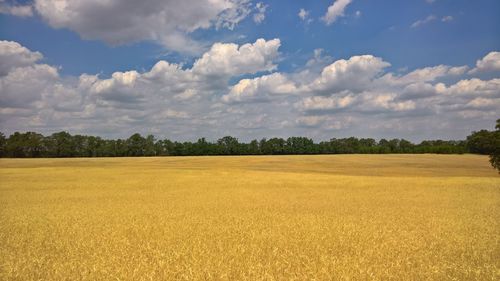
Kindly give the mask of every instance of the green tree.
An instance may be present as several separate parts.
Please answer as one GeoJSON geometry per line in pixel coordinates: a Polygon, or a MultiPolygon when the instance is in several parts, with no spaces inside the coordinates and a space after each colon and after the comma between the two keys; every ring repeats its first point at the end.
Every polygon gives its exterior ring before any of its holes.
{"type": "Polygon", "coordinates": [[[496,131],[492,133],[492,150],[490,154],[490,162],[493,167],[497,169],[500,174],[500,119],[497,119],[496,124],[496,131]]]}
{"type": "Polygon", "coordinates": [[[285,154],[285,140],[281,138],[272,138],[268,140],[265,139],[261,140],[261,150],[263,154],[268,155],[274,155],[285,154]]]}
{"type": "Polygon", "coordinates": [[[45,148],[43,144],[43,139],[45,138],[41,134],[33,132],[28,132],[24,134],[25,141],[24,139],[24,149],[27,157],[41,157],[44,152],[45,148]]]}
{"type": "Polygon", "coordinates": [[[286,140],[285,147],[285,152],[288,154],[310,154],[314,153],[314,144],[313,140],[305,137],[290,137],[286,140]]]}
{"type": "Polygon", "coordinates": [[[363,138],[359,140],[359,151],[356,152],[360,153],[374,153],[376,148],[377,144],[375,140],[371,138],[363,138]]]}
{"type": "Polygon", "coordinates": [[[379,148],[379,153],[389,153],[391,152],[391,148],[390,143],[389,141],[385,139],[381,139],[378,144],[379,148]]]}
{"type": "Polygon", "coordinates": [[[7,139],[3,133],[1,131],[0,133],[0,157],[5,157],[6,155],[6,149],[7,139]]]}
{"type": "Polygon", "coordinates": [[[492,132],[485,130],[481,130],[477,132],[473,132],[470,136],[467,137],[467,146],[470,152],[473,153],[482,154],[487,155],[493,152],[494,147],[492,141],[494,132],[492,132]]]}
{"type": "Polygon", "coordinates": [[[144,146],[145,144],[144,151],[144,155],[147,156],[155,156],[156,154],[155,144],[155,140],[154,136],[150,134],[151,135],[148,135],[144,141],[144,146]]]}
{"type": "Polygon", "coordinates": [[[140,133],[135,133],[127,139],[126,143],[127,149],[127,156],[143,156],[145,155],[145,151],[146,139],[139,134],[140,133]]]}
{"type": "Polygon", "coordinates": [[[409,153],[413,151],[414,146],[411,142],[404,139],[401,139],[399,143],[399,146],[400,152],[405,153],[409,153]]]}
{"type": "Polygon", "coordinates": [[[240,146],[238,141],[239,140],[235,138],[230,136],[225,136],[217,141],[217,143],[220,149],[221,153],[221,154],[228,155],[236,155],[240,154],[240,146]]]}
{"type": "Polygon", "coordinates": [[[24,133],[14,132],[6,141],[5,148],[7,156],[16,157],[39,157],[44,155],[46,150],[45,148],[43,135],[33,132],[28,132],[24,133]]]}
{"type": "Polygon", "coordinates": [[[71,157],[75,156],[75,148],[72,137],[68,132],[63,131],[59,132],[53,134],[44,140],[50,156],[59,157],[71,157]]]}
{"type": "Polygon", "coordinates": [[[259,146],[259,142],[257,140],[253,140],[249,143],[248,148],[248,153],[252,155],[256,155],[261,154],[260,148],[259,146]]]}

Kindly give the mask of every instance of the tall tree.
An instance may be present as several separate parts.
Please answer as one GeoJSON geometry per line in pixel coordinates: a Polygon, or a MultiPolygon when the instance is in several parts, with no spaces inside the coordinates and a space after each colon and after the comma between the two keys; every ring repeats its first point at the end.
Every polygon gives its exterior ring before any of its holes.
{"type": "Polygon", "coordinates": [[[1,131],[0,133],[0,157],[2,157],[6,156],[6,147],[7,139],[3,133],[1,131]]]}
{"type": "Polygon", "coordinates": [[[140,133],[135,133],[127,139],[126,143],[127,145],[127,156],[144,156],[145,154],[145,149],[146,139],[139,134],[140,133]]]}
{"type": "Polygon", "coordinates": [[[71,157],[75,156],[75,149],[72,137],[68,132],[63,131],[52,134],[49,138],[48,136],[46,144],[49,148],[50,154],[57,157],[71,157]]]}
{"type": "Polygon", "coordinates": [[[30,132],[22,133],[16,132],[7,139],[6,145],[6,149],[9,156],[16,157],[41,157],[45,149],[43,142],[43,135],[34,132],[30,132]]]}
{"type": "Polygon", "coordinates": [[[272,155],[286,154],[285,153],[285,140],[281,138],[272,138],[268,140],[265,139],[261,140],[261,150],[263,154],[272,155]]]}
{"type": "Polygon", "coordinates": [[[470,135],[467,138],[467,145],[469,149],[470,152],[474,153],[487,155],[491,153],[493,149],[492,143],[493,135],[495,133],[485,130],[481,130],[477,132],[474,132],[470,135]]]}
{"type": "Polygon", "coordinates": [[[239,144],[238,139],[230,136],[225,136],[217,141],[217,143],[221,150],[221,153],[225,155],[236,155],[240,154],[240,148],[239,144]]]}
{"type": "Polygon", "coordinates": [[[290,137],[286,140],[285,147],[285,152],[288,154],[310,154],[314,153],[314,144],[313,140],[305,137],[290,137]]]}
{"type": "Polygon", "coordinates": [[[500,174],[500,119],[497,119],[496,124],[496,131],[492,133],[493,141],[492,139],[492,144],[493,148],[490,154],[490,162],[493,167],[497,169],[500,174]]]}
{"type": "Polygon", "coordinates": [[[155,156],[156,154],[155,144],[155,140],[154,136],[150,134],[150,135],[147,136],[144,142],[145,145],[144,150],[144,155],[147,156],[155,156]]]}

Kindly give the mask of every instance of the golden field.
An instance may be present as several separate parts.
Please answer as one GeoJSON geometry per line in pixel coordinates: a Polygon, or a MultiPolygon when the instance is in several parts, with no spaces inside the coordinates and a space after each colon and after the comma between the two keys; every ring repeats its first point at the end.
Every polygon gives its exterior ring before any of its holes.
{"type": "Polygon", "coordinates": [[[0,280],[500,280],[500,177],[489,165],[487,157],[468,155],[336,155],[328,156],[185,157],[72,159],[0,159],[0,280]]]}

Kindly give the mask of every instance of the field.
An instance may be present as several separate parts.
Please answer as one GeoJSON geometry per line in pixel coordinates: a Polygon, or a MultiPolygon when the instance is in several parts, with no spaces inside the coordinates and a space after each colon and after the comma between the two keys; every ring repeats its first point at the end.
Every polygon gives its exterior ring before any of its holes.
{"type": "Polygon", "coordinates": [[[489,165],[487,157],[468,155],[336,155],[326,156],[190,157],[71,159],[0,159],[0,280],[339,280],[500,280],[500,177],[489,165]]]}

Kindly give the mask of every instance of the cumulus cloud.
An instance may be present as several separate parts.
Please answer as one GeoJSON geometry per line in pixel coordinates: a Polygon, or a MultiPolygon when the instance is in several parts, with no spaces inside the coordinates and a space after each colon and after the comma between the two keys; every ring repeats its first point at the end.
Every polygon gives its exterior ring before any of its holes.
{"type": "Polygon", "coordinates": [[[270,95],[277,95],[281,94],[285,95],[290,94],[294,94],[297,90],[296,86],[287,77],[280,73],[275,73],[263,76],[252,79],[246,79],[240,80],[237,84],[232,87],[228,94],[224,95],[222,99],[225,103],[248,101],[260,101],[267,100],[270,95]]]}
{"type": "Polygon", "coordinates": [[[403,100],[416,100],[430,97],[435,96],[438,92],[439,86],[435,86],[429,83],[421,82],[416,82],[406,86],[402,89],[401,93],[398,98],[398,99],[403,100]]]}
{"type": "Polygon", "coordinates": [[[326,14],[322,17],[322,19],[327,25],[331,25],[333,23],[340,17],[344,16],[344,11],[348,5],[353,1],[351,0],[335,0],[335,1],[332,5],[328,7],[326,14]]]}
{"type": "Polygon", "coordinates": [[[406,74],[401,76],[395,76],[391,73],[384,75],[380,81],[383,81],[384,83],[404,85],[406,84],[422,82],[430,82],[434,81],[439,78],[462,75],[467,72],[468,66],[453,67],[445,65],[437,65],[439,66],[428,67],[417,69],[406,74]]]}
{"type": "Polygon", "coordinates": [[[232,29],[252,11],[249,0],[186,0],[181,2],[172,0],[149,0],[140,2],[128,0],[110,0],[104,2],[100,0],[35,0],[34,7],[44,20],[54,28],[66,28],[76,32],[84,39],[102,40],[112,45],[118,45],[147,40],[155,41],[172,50],[196,54],[202,52],[202,44],[191,39],[189,34],[196,30],[214,27],[232,29]]]}
{"type": "MultiPolygon", "coordinates": [[[[303,127],[328,129],[325,121],[332,117],[341,118],[352,117],[352,123],[369,130],[382,131],[399,130],[406,130],[399,122],[399,118],[407,118],[407,122],[414,124],[432,117],[446,119],[450,128],[465,118],[471,118],[476,121],[495,118],[493,112],[500,110],[500,90],[498,79],[482,80],[477,78],[469,79],[464,79],[449,85],[439,81],[443,79],[466,75],[469,66],[453,66],[441,65],[412,70],[405,74],[396,74],[384,71],[390,64],[379,58],[369,55],[364,55],[336,61],[324,67],[317,77],[310,82],[302,84],[298,91],[306,95],[294,104],[294,108],[303,115],[296,119],[296,124],[303,127]],[[382,122],[387,125],[382,128],[373,122],[382,122]]],[[[358,135],[364,131],[356,129],[358,135]]],[[[341,130],[349,130],[341,126],[341,130]]]]}
{"type": "Polygon", "coordinates": [[[346,95],[338,97],[334,96],[327,97],[319,96],[315,96],[304,98],[303,100],[296,104],[297,108],[303,111],[317,112],[326,111],[334,111],[340,109],[346,108],[351,105],[352,105],[356,98],[351,94],[349,93],[346,95]]]}
{"type": "Polygon", "coordinates": [[[439,93],[457,97],[464,96],[471,96],[469,97],[479,96],[491,98],[500,98],[500,79],[496,78],[489,80],[483,80],[476,78],[468,79],[462,80],[448,87],[439,87],[439,93]]]}
{"type": "Polygon", "coordinates": [[[43,58],[42,54],[38,52],[33,52],[22,46],[19,43],[11,41],[0,41],[0,77],[8,74],[11,69],[15,67],[19,67],[28,66],[33,64],[43,58]]]}
{"type": "MultiPolygon", "coordinates": [[[[307,135],[320,139],[328,139],[334,134],[379,137],[407,137],[415,139],[434,137],[461,138],[479,127],[493,122],[500,110],[500,78],[484,79],[468,76],[468,66],[436,65],[395,74],[388,70],[391,63],[372,55],[359,55],[321,63],[321,51],[316,51],[309,63],[291,73],[277,72],[280,39],[265,40],[259,39],[252,43],[245,44],[217,43],[197,59],[191,68],[161,60],[147,71],[132,70],[114,73],[108,77],[84,73],[78,77],[60,75],[57,67],[42,63],[42,54],[28,49],[15,42],[0,41],[0,60],[3,73],[0,77],[0,129],[8,134],[16,130],[32,130],[48,133],[61,130],[68,130],[73,133],[86,133],[114,137],[124,137],[134,132],[151,133],[179,140],[192,140],[204,136],[212,139],[231,134],[245,140],[271,136],[307,135]]],[[[482,67],[492,60],[489,55],[477,62],[476,69],[482,67]]]]}
{"type": "Polygon", "coordinates": [[[59,76],[58,72],[56,68],[45,64],[35,64],[35,65],[19,67],[14,68],[6,75],[0,78],[0,106],[12,108],[29,108],[42,98],[42,94],[49,92],[58,80],[59,76]]]}
{"type": "Polygon", "coordinates": [[[379,75],[386,67],[390,66],[390,64],[377,57],[370,55],[363,55],[361,56],[354,56],[346,60],[344,59],[335,61],[335,62],[327,66],[322,70],[321,75],[310,84],[303,88],[305,90],[326,95],[340,91],[347,90],[358,92],[364,90],[369,85],[371,81],[379,75]]]}
{"type": "Polygon", "coordinates": [[[57,126],[67,122],[75,122],[81,125],[71,127],[75,129],[95,128],[124,128],[128,130],[142,126],[177,126],[178,133],[185,132],[191,123],[199,127],[214,122],[215,114],[207,111],[216,94],[227,90],[229,77],[273,70],[276,66],[274,60],[278,58],[279,39],[271,40],[258,39],[255,43],[242,45],[217,43],[194,63],[192,68],[186,69],[180,65],[162,61],[157,62],[149,71],[141,72],[134,70],[113,73],[110,78],[101,78],[96,75],[83,74],[79,77],[62,78],[55,67],[36,62],[43,56],[14,42],[1,42],[0,47],[0,56],[5,74],[0,80],[0,103],[2,120],[7,120],[1,126],[18,128],[19,124],[33,128],[46,128],[50,124],[57,126]],[[179,120],[172,125],[171,119],[179,120]]]}
{"type": "Polygon", "coordinates": [[[391,111],[395,112],[410,111],[416,109],[416,105],[415,101],[411,100],[405,101],[398,101],[397,99],[398,93],[389,93],[367,92],[363,97],[362,103],[360,104],[359,109],[370,113],[375,112],[384,112],[391,111]]]}
{"type": "Polygon", "coordinates": [[[349,93],[338,96],[322,97],[324,96],[315,96],[303,99],[303,100],[295,105],[300,110],[310,114],[333,113],[349,110],[349,112],[368,113],[370,114],[384,112],[384,113],[406,111],[414,110],[416,107],[414,101],[401,101],[397,100],[397,94],[395,93],[378,92],[366,91],[359,95],[355,95],[349,93]]]}
{"type": "Polygon", "coordinates": [[[491,99],[483,98],[479,97],[472,100],[466,104],[466,107],[470,107],[474,109],[495,109],[500,107],[500,99],[491,99]]]}
{"type": "Polygon", "coordinates": [[[236,76],[247,73],[253,74],[262,71],[271,71],[277,68],[273,61],[279,56],[278,48],[282,45],[279,39],[275,39],[267,41],[263,39],[258,39],[255,43],[242,45],[217,43],[212,46],[210,50],[194,63],[193,72],[199,74],[216,77],[225,76],[236,76]]]}
{"type": "Polygon", "coordinates": [[[472,74],[480,72],[489,72],[500,71],[500,52],[489,52],[485,57],[481,59],[476,62],[476,67],[469,72],[472,74]]]}

